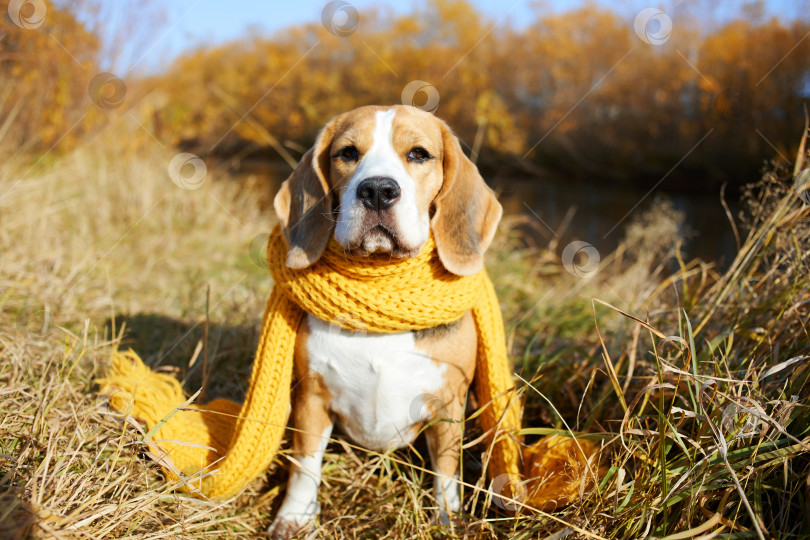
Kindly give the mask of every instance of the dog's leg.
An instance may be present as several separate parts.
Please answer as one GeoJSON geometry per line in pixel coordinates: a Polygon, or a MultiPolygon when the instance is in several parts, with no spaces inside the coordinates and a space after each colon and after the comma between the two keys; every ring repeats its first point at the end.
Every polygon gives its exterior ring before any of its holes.
{"type": "Polygon", "coordinates": [[[462,427],[461,420],[463,408],[461,399],[454,396],[451,402],[445,405],[442,410],[436,412],[436,418],[441,420],[436,422],[425,431],[434,475],[434,495],[439,507],[435,517],[441,525],[450,525],[450,515],[459,511],[461,507],[461,501],[458,480],[459,457],[462,441],[462,427]]]}
{"type": "Polygon", "coordinates": [[[296,430],[293,439],[293,453],[295,461],[290,474],[286,495],[278,514],[268,531],[271,537],[283,539],[291,538],[301,530],[311,525],[320,512],[320,506],[318,502],[318,489],[321,479],[321,468],[323,456],[333,425],[323,393],[322,385],[313,377],[306,377],[296,390],[293,408],[294,422],[296,430]]]}

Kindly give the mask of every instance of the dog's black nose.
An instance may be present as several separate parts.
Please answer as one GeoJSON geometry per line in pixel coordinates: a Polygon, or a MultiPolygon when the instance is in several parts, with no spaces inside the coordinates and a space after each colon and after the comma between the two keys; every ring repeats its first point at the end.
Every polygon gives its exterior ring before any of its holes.
{"type": "Polygon", "coordinates": [[[401,193],[399,185],[392,178],[382,177],[371,177],[361,181],[357,188],[357,197],[367,208],[378,211],[387,209],[399,198],[401,193]]]}

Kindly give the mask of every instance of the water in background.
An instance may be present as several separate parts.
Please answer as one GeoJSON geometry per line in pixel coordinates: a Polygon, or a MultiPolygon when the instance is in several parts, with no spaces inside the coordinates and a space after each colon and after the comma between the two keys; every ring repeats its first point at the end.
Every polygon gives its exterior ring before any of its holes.
{"type": "MultiPolygon", "coordinates": [[[[684,214],[687,239],[683,251],[685,260],[696,257],[716,263],[722,268],[728,267],[736,251],[736,243],[731,225],[722,206],[719,194],[693,193],[666,193],[659,188],[652,191],[622,186],[606,181],[603,185],[574,183],[561,179],[512,179],[498,181],[493,187],[498,194],[506,215],[524,215],[538,222],[539,227],[535,234],[537,244],[543,246],[556,234],[560,234],[560,228],[569,209],[576,208],[573,217],[559,240],[559,251],[570,241],[581,240],[590,243],[603,255],[614,250],[623,236],[625,227],[640,213],[646,211],[655,205],[657,195],[668,197],[676,209],[684,214]]],[[[726,199],[733,217],[737,217],[737,204],[726,199]]]]}

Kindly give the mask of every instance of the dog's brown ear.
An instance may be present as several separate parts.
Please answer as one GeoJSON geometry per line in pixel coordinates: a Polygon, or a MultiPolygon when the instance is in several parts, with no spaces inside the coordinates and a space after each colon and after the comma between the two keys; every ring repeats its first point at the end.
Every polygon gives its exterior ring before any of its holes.
{"type": "Polygon", "coordinates": [[[431,225],[440,260],[446,269],[457,275],[472,275],[483,268],[483,254],[491,243],[502,214],[502,208],[493,191],[488,187],[475,166],[463,153],[458,139],[446,125],[442,122],[443,154],[443,184],[434,202],[435,207],[431,225]]]}
{"type": "Polygon", "coordinates": [[[332,204],[332,197],[327,179],[330,163],[329,154],[333,132],[330,122],[319,134],[313,147],[304,154],[293,173],[284,181],[274,200],[274,207],[289,247],[286,265],[291,268],[299,269],[307,267],[315,263],[323,253],[329,239],[333,222],[331,218],[332,204]]]}

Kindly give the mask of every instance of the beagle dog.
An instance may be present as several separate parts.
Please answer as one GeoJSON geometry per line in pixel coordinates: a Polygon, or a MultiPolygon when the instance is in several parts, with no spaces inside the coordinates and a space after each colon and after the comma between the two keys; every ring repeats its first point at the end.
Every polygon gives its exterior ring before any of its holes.
{"type": "MultiPolygon", "coordinates": [[[[286,266],[304,269],[319,259],[332,235],[346,251],[363,256],[380,253],[403,259],[417,255],[432,231],[440,260],[447,270],[458,275],[472,275],[483,267],[482,255],[491,243],[503,209],[473,163],[463,154],[458,140],[446,124],[431,114],[410,106],[366,106],[340,115],[329,121],[275,197],[274,206],[289,247],[286,266]]],[[[457,480],[465,395],[473,377],[477,346],[476,330],[470,312],[454,323],[433,329],[380,335],[336,329],[328,322],[307,314],[297,334],[294,365],[298,383],[293,391],[294,461],[285,498],[269,532],[273,538],[289,538],[312,524],[320,510],[318,499],[322,459],[335,422],[351,440],[366,448],[382,451],[409,445],[424,427],[434,476],[434,495],[439,507],[437,519],[446,524],[461,504],[457,480]]]]}

